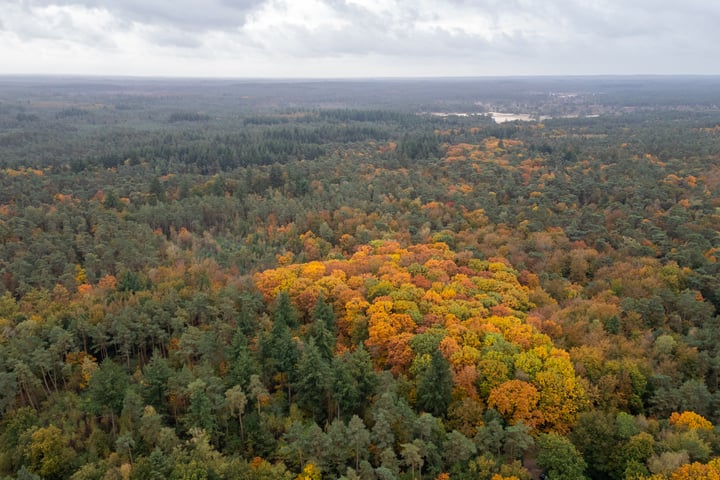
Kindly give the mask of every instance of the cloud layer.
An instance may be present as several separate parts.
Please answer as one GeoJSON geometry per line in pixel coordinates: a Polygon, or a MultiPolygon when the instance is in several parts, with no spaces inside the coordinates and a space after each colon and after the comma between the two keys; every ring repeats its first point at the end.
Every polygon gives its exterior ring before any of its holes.
{"type": "Polygon", "coordinates": [[[676,1],[666,0],[589,0],[581,3],[574,0],[324,0],[32,0],[5,0],[0,13],[0,73],[269,77],[336,77],[572,74],[720,74],[717,57],[720,40],[720,3],[695,0],[676,1]]]}

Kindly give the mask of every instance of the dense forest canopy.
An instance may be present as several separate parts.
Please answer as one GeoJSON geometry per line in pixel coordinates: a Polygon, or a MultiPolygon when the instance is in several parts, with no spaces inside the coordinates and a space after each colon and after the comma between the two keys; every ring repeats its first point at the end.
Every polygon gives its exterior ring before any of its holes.
{"type": "Polygon", "coordinates": [[[4,77],[0,79],[0,478],[17,479],[417,479],[558,479],[681,479],[720,476],[720,317],[720,87],[716,77],[532,78],[327,81],[166,80],[4,77]]]}

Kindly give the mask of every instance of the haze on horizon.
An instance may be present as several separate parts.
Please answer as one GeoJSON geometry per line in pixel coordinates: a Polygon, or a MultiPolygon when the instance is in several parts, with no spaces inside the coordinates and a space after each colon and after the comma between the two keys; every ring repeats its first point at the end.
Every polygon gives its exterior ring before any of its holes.
{"type": "Polygon", "coordinates": [[[720,74],[720,65],[716,61],[720,39],[720,3],[700,0],[675,1],[671,0],[599,0],[594,2],[510,0],[209,0],[202,2],[186,0],[4,0],[0,14],[0,74],[44,74],[61,75],[302,78],[483,76],[502,75],[551,75],[720,74]]]}

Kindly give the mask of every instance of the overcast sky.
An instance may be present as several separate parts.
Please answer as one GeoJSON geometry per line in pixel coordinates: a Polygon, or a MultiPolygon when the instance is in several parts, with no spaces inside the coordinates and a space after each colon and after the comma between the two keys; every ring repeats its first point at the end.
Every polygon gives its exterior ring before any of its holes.
{"type": "Polygon", "coordinates": [[[709,0],[0,0],[0,74],[46,73],[55,74],[130,75],[224,77],[374,77],[582,74],[720,74],[720,0],[709,0]]]}

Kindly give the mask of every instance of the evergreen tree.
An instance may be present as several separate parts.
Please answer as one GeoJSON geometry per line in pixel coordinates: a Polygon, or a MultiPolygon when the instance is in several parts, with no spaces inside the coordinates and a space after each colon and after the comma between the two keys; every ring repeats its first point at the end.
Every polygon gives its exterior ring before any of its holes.
{"type": "Polygon", "coordinates": [[[311,414],[317,421],[321,423],[325,420],[331,376],[329,367],[312,340],[304,347],[302,356],[298,364],[297,373],[297,380],[295,387],[297,394],[297,402],[299,406],[311,414]]]}
{"type": "Polygon", "coordinates": [[[194,427],[204,429],[208,434],[212,434],[215,430],[216,420],[212,410],[212,405],[207,393],[207,385],[202,379],[197,379],[189,384],[187,388],[190,401],[190,406],[185,420],[189,429],[194,427]]]}
{"type": "Polygon", "coordinates": [[[133,467],[131,475],[131,480],[163,480],[167,479],[170,469],[166,455],[159,448],[155,448],[148,457],[142,457],[138,459],[133,467]]]}
{"type": "Polygon", "coordinates": [[[427,412],[439,417],[445,417],[448,407],[452,399],[452,390],[453,386],[452,375],[449,364],[438,350],[432,353],[430,364],[423,373],[418,376],[417,393],[417,403],[420,408],[427,412]]]}
{"type": "Polygon", "coordinates": [[[367,448],[370,444],[370,433],[367,429],[363,421],[356,415],[354,415],[348,423],[347,434],[353,448],[355,464],[355,470],[359,469],[360,461],[365,459],[367,455],[367,448]]]}
{"type": "Polygon", "coordinates": [[[116,428],[116,418],[121,412],[124,404],[125,392],[129,384],[128,377],[123,368],[114,363],[110,359],[106,359],[100,364],[99,368],[95,371],[90,379],[87,391],[91,412],[98,414],[109,414],[114,431],[116,428]]]}
{"type": "Polygon", "coordinates": [[[288,401],[292,400],[292,385],[296,380],[299,374],[299,370],[297,367],[298,360],[300,356],[297,345],[291,335],[289,328],[282,322],[276,322],[273,327],[271,334],[271,339],[270,343],[271,347],[271,371],[275,372],[275,380],[279,386],[286,386],[288,390],[288,401]]]}
{"type": "Polygon", "coordinates": [[[143,370],[143,380],[141,393],[146,404],[154,406],[157,411],[162,412],[166,411],[166,399],[168,388],[168,381],[172,373],[172,371],[166,359],[156,352],[143,370]]]}
{"type": "Polygon", "coordinates": [[[150,201],[152,205],[159,202],[165,202],[166,199],[164,187],[158,177],[153,177],[150,184],[149,191],[150,201]]]}
{"type": "Polygon", "coordinates": [[[348,360],[349,354],[345,353],[343,356],[334,358],[332,362],[332,386],[331,384],[332,397],[335,407],[335,415],[337,418],[346,417],[358,408],[360,401],[360,392],[358,386],[353,377],[351,367],[348,360]]]}
{"type": "Polygon", "coordinates": [[[243,388],[247,388],[249,384],[251,375],[258,373],[259,369],[255,358],[247,343],[247,339],[244,333],[238,329],[234,334],[230,353],[231,357],[231,362],[229,372],[225,379],[226,385],[238,385],[243,388]]]}
{"type": "Polygon", "coordinates": [[[331,305],[326,302],[322,296],[317,301],[311,317],[312,323],[310,335],[321,354],[326,361],[332,361],[337,335],[335,323],[335,316],[331,305]]]}
{"type": "Polygon", "coordinates": [[[298,324],[297,314],[291,303],[289,295],[286,291],[282,291],[277,296],[275,300],[275,306],[272,317],[275,325],[280,324],[290,328],[295,328],[298,324]]]}

